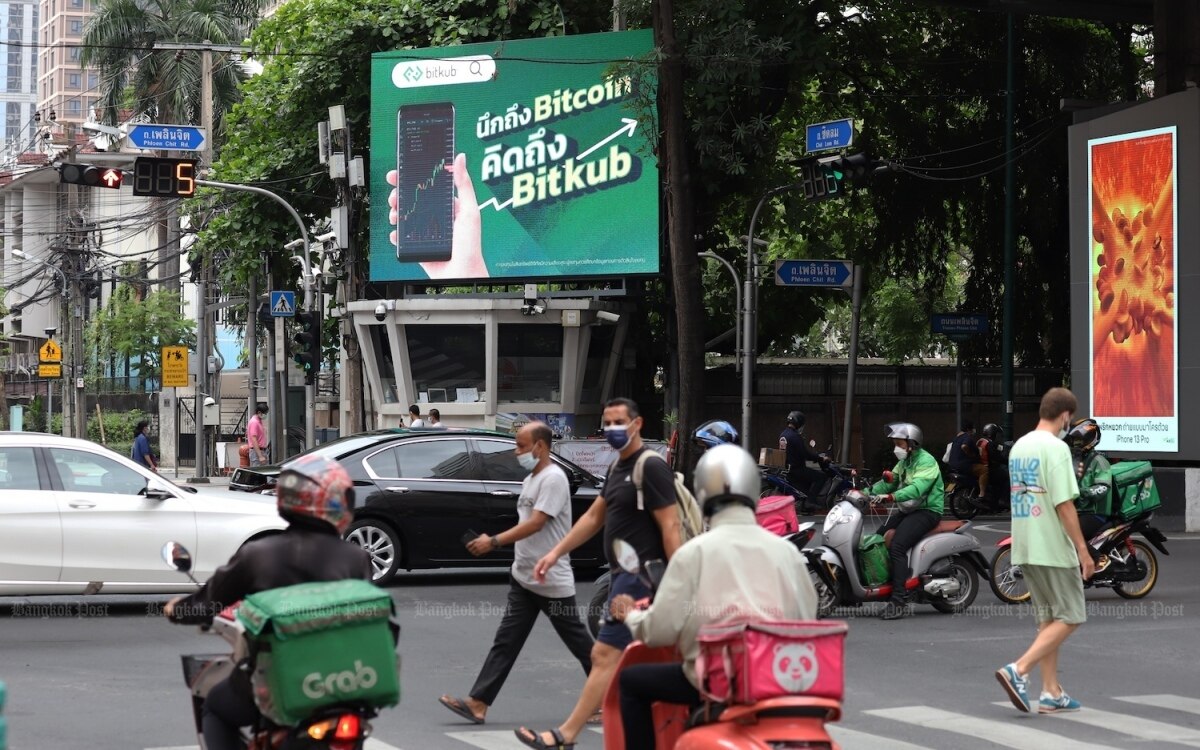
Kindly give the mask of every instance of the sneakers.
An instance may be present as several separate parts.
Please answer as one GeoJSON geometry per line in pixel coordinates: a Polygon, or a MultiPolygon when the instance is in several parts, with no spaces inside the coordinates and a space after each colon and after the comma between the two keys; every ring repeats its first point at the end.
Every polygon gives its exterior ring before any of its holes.
{"type": "Polygon", "coordinates": [[[995,673],[997,679],[1005,689],[1014,707],[1023,712],[1031,712],[1031,706],[1028,691],[1028,677],[1022,677],[1018,674],[1015,663],[1011,663],[1000,669],[995,673]]]}
{"type": "Polygon", "coordinates": [[[1063,690],[1059,696],[1055,697],[1047,692],[1042,692],[1039,701],[1039,713],[1046,713],[1069,712],[1080,710],[1081,706],[1079,702],[1072,698],[1063,690]]]}

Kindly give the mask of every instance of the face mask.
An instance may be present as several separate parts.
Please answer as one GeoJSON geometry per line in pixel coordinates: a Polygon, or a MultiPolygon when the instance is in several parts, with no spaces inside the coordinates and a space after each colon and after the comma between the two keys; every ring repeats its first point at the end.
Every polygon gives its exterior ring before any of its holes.
{"type": "Polygon", "coordinates": [[[538,460],[531,451],[525,453],[517,454],[517,458],[518,462],[523,469],[527,471],[531,471],[538,465],[538,460]]]}
{"type": "Polygon", "coordinates": [[[1061,426],[1057,436],[1060,439],[1064,439],[1068,433],[1067,425],[1071,424],[1069,419],[1063,426],[1061,426]]]}
{"type": "Polygon", "coordinates": [[[899,460],[903,461],[908,457],[909,451],[902,447],[894,447],[894,453],[899,460]]]}
{"type": "Polygon", "coordinates": [[[630,439],[628,433],[628,425],[610,425],[603,428],[605,438],[609,445],[619,451],[625,448],[628,444],[630,439]]]}

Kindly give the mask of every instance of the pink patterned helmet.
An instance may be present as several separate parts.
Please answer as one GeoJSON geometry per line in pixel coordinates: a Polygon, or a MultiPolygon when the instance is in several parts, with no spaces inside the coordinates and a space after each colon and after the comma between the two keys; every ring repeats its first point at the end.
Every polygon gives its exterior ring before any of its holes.
{"type": "Polygon", "coordinates": [[[333,526],[342,535],[352,520],[351,504],[353,482],[343,467],[333,459],[317,455],[307,455],[285,464],[279,476],[275,489],[278,509],[281,515],[297,515],[309,517],[326,522],[333,526]]]}

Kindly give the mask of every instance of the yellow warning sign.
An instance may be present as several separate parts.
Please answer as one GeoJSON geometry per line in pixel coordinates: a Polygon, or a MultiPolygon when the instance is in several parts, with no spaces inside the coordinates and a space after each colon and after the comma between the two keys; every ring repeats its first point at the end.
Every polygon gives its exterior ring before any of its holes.
{"type": "Polygon", "coordinates": [[[44,363],[55,362],[61,362],[62,356],[62,351],[60,345],[53,340],[48,340],[39,350],[39,360],[44,363]]]}
{"type": "Polygon", "coordinates": [[[186,346],[171,346],[162,348],[162,387],[187,387],[189,383],[189,352],[186,346]]]}
{"type": "Polygon", "coordinates": [[[57,363],[49,364],[44,363],[39,365],[38,372],[39,377],[44,378],[60,378],[62,375],[62,365],[57,363]]]}

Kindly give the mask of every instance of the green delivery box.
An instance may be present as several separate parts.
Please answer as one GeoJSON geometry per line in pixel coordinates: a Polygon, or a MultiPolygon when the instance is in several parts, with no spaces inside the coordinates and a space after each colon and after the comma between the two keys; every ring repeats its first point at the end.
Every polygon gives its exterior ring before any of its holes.
{"type": "Polygon", "coordinates": [[[1112,483],[1114,496],[1113,511],[1124,519],[1130,519],[1161,506],[1161,500],[1155,482],[1152,465],[1147,461],[1123,461],[1112,466],[1112,483]]]}
{"type": "Polygon", "coordinates": [[[363,580],[347,580],[301,584],[269,590],[246,597],[237,613],[257,651],[252,681],[258,710],[277,724],[292,725],[323,706],[354,702],[379,707],[395,705],[399,699],[399,679],[393,637],[388,623],[391,601],[387,593],[363,580]]]}

